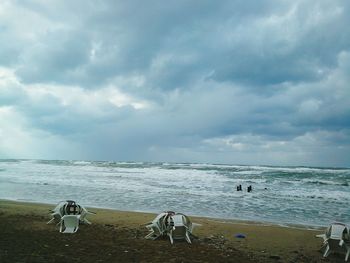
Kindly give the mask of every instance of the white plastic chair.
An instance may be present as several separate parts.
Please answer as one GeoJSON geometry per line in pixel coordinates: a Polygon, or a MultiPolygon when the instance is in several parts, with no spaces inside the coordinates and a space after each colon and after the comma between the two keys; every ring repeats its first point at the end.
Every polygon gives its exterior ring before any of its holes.
{"type": "Polygon", "coordinates": [[[64,214],[63,207],[66,202],[67,201],[60,201],[53,210],[49,210],[51,211],[51,216],[52,216],[51,220],[50,220],[46,223],[49,224],[53,222],[54,221],[58,221],[59,223],[61,219],[64,214]]]}
{"type": "Polygon", "coordinates": [[[331,253],[338,252],[338,253],[345,252],[345,261],[347,261],[349,257],[350,253],[350,243],[349,230],[345,224],[341,223],[332,223],[327,229],[325,234],[318,235],[315,237],[321,237],[324,241],[323,246],[326,247],[324,252],[323,257],[328,257],[331,253]]]}
{"type": "Polygon", "coordinates": [[[192,235],[193,225],[189,218],[185,215],[180,213],[176,213],[171,211],[167,211],[160,214],[149,224],[145,227],[151,232],[144,238],[154,240],[162,236],[169,236],[170,241],[172,245],[175,239],[185,239],[189,243],[191,243],[190,235],[192,235]]]}
{"type": "Polygon", "coordinates": [[[60,232],[63,233],[74,233],[78,231],[79,225],[80,216],[78,215],[65,215],[61,218],[60,225],[60,232]]]}
{"type": "Polygon", "coordinates": [[[60,222],[61,218],[65,215],[80,215],[80,222],[83,223],[90,224],[92,223],[85,218],[89,214],[96,214],[87,210],[87,209],[80,205],[75,202],[76,201],[66,200],[68,201],[63,201],[59,202],[53,210],[51,210],[52,214],[51,212],[52,219],[46,223],[48,224],[53,223],[51,222],[56,221],[60,222]]]}
{"type": "Polygon", "coordinates": [[[83,223],[85,223],[91,225],[91,222],[90,221],[86,219],[86,216],[89,214],[93,214],[91,215],[95,214],[95,213],[88,211],[85,207],[81,206],[80,218],[80,222],[83,223]]]}
{"type": "Polygon", "coordinates": [[[189,218],[183,214],[178,213],[174,215],[169,218],[172,222],[169,224],[172,225],[172,226],[169,232],[167,233],[169,237],[171,244],[173,244],[175,238],[176,239],[184,239],[189,243],[191,243],[190,235],[192,232],[192,224],[189,218]]]}
{"type": "Polygon", "coordinates": [[[164,213],[160,213],[150,224],[146,225],[146,227],[150,232],[149,234],[144,237],[147,239],[155,240],[161,236],[163,236],[166,230],[166,217],[168,216],[168,212],[162,212],[164,213]]]}

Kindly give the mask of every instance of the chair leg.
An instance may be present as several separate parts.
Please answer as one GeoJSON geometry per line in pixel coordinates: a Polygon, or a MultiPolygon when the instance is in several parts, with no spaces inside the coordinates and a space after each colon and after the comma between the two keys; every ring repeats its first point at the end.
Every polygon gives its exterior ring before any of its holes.
{"type": "Polygon", "coordinates": [[[63,231],[63,223],[61,219],[61,222],[58,224],[60,224],[60,228],[59,232],[62,233],[63,231]]]}
{"type": "Polygon", "coordinates": [[[171,244],[173,244],[173,241],[172,232],[168,233],[168,234],[171,244]]]}
{"type": "Polygon", "coordinates": [[[47,224],[48,224],[52,223],[55,219],[54,216],[52,219],[47,222],[47,224]]]}
{"type": "Polygon", "coordinates": [[[188,234],[188,232],[186,232],[186,241],[191,244],[191,240],[188,234]]]}
{"type": "Polygon", "coordinates": [[[330,253],[331,251],[329,245],[327,245],[325,252],[323,256],[323,257],[327,257],[330,253]]]}
{"type": "Polygon", "coordinates": [[[155,240],[156,238],[155,232],[153,231],[144,237],[146,238],[144,239],[150,239],[155,240]]]}
{"type": "Polygon", "coordinates": [[[346,263],[348,259],[350,254],[350,246],[348,249],[347,247],[347,252],[345,258],[346,263]]]}
{"type": "Polygon", "coordinates": [[[84,223],[91,225],[91,222],[85,218],[81,221],[84,223]]]}

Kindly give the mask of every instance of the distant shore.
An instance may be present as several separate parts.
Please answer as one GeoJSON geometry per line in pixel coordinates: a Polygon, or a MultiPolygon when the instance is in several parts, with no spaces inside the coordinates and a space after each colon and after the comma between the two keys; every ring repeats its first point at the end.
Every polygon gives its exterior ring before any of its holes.
{"type": "Polygon", "coordinates": [[[7,226],[0,229],[1,242],[0,251],[0,262],[14,262],[18,261],[31,262],[55,262],[59,261],[82,262],[163,262],[172,258],[174,262],[333,262],[343,262],[343,255],[335,255],[326,260],[322,259],[322,254],[319,250],[322,244],[320,239],[315,238],[315,235],[323,232],[323,230],[311,230],[240,221],[224,220],[196,217],[191,217],[192,221],[201,225],[195,228],[193,233],[196,237],[191,245],[184,242],[177,242],[172,247],[167,239],[152,241],[143,239],[147,232],[144,224],[151,221],[155,216],[155,214],[92,208],[90,209],[98,214],[89,216],[92,225],[82,225],[77,233],[73,235],[60,234],[55,224],[47,225],[46,223],[49,219],[49,209],[53,208],[53,205],[0,200],[0,225],[7,226]],[[246,238],[236,238],[235,234],[244,234],[246,238]],[[24,244],[18,247],[18,243],[24,244]]]}

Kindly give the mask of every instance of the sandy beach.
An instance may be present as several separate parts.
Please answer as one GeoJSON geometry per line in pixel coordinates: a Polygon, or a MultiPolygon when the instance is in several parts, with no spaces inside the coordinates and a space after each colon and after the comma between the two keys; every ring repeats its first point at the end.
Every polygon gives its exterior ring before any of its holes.
{"type": "Polygon", "coordinates": [[[195,228],[193,233],[197,238],[193,239],[193,244],[177,241],[172,246],[167,238],[154,241],[147,240],[143,238],[148,232],[144,225],[155,217],[155,214],[134,212],[128,212],[93,208],[89,208],[98,214],[89,216],[92,225],[81,225],[78,232],[72,235],[59,233],[57,224],[46,225],[49,218],[49,210],[55,206],[45,204],[12,202],[14,201],[0,200],[0,262],[4,263],[23,262],[248,262],[344,262],[344,255],[333,254],[326,259],[322,259],[321,247],[322,241],[314,236],[324,230],[311,230],[306,228],[286,227],[252,222],[238,221],[231,221],[207,218],[191,217],[192,221],[201,225],[195,228]],[[245,234],[246,238],[239,239],[234,236],[239,233],[245,234]]]}

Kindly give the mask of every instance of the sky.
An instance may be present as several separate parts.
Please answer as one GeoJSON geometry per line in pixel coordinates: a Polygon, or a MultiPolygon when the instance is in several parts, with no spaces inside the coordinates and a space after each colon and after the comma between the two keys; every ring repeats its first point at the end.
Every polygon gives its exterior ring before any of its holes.
{"type": "Polygon", "coordinates": [[[0,158],[56,159],[214,163],[263,165],[292,165],[350,167],[350,1],[330,0],[311,1],[305,0],[265,0],[179,1],[53,0],[1,0],[0,5],[0,158]]]}

